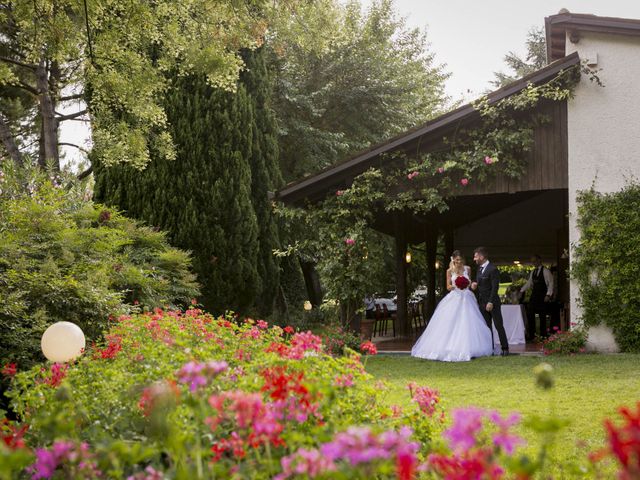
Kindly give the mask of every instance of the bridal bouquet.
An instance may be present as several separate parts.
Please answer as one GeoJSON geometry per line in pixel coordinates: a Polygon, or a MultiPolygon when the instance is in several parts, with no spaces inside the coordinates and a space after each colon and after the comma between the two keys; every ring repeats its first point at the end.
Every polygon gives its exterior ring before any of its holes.
{"type": "Polygon", "coordinates": [[[455,280],[454,282],[457,288],[461,289],[459,290],[463,290],[465,289],[469,286],[470,282],[466,277],[462,276],[458,276],[455,280]]]}

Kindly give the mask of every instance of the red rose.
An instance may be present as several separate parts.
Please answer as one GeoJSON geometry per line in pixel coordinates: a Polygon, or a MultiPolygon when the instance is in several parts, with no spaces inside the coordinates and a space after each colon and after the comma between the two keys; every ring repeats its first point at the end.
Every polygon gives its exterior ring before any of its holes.
{"type": "Polygon", "coordinates": [[[462,276],[458,276],[455,280],[454,284],[455,282],[456,287],[462,290],[466,289],[469,286],[470,282],[466,277],[462,276]]]}

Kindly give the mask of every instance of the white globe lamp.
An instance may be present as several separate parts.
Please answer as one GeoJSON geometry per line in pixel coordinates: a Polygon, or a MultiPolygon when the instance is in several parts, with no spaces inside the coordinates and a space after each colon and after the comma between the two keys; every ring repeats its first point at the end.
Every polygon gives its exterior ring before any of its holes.
{"type": "Polygon", "coordinates": [[[75,324],[70,322],[62,321],[49,326],[42,336],[41,343],[42,352],[49,361],[62,363],[70,361],[76,358],[82,354],[86,344],[84,335],[81,329],[75,324]]]}

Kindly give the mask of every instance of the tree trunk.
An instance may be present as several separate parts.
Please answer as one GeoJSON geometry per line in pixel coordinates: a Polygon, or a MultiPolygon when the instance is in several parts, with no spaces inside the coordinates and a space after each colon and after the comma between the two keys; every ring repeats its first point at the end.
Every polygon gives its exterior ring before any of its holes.
{"type": "Polygon", "coordinates": [[[323,298],[319,275],[315,267],[315,263],[300,260],[300,264],[309,300],[314,307],[317,307],[321,305],[323,298]]]}
{"type": "Polygon", "coordinates": [[[60,170],[58,147],[58,123],[55,117],[55,104],[49,88],[50,85],[48,77],[48,73],[44,61],[41,61],[36,71],[37,86],[39,93],[39,106],[42,125],[41,138],[41,154],[39,160],[39,165],[44,168],[51,162],[54,169],[60,170]]]}
{"type": "Polygon", "coordinates": [[[16,166],[21,167],[23,166],[23,160],[22,155],[18,148],[14,138],[11,132],[6,119],[4,115],[0,113],[0,139],[3,145],[9,156],[16,165],[16,166]]]}

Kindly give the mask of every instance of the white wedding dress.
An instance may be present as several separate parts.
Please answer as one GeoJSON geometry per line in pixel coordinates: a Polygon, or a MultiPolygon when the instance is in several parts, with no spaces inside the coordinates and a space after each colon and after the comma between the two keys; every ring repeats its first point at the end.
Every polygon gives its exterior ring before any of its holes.
{"type": "MultiPolygon", "coordinates": [[[[458,275],[453,273],[452,278],[453,289],[439,303],[425,330],[412,348],[411,356],[432,360],[449,361],[468,361],[472,358],[491,355],[493,351],[491,333],[480,311],[476,297],[469,288],[460,291],[455,285],[455,280],[458,275]]],[[[465,267],[464,276],[470,280],[470,267],[465,267]]]]}

